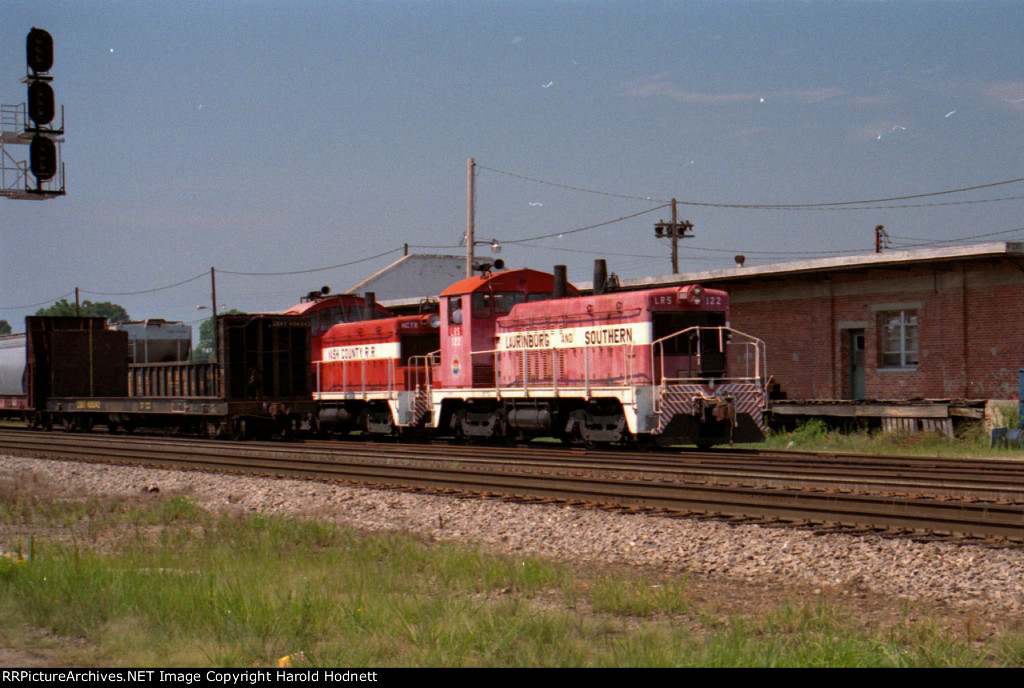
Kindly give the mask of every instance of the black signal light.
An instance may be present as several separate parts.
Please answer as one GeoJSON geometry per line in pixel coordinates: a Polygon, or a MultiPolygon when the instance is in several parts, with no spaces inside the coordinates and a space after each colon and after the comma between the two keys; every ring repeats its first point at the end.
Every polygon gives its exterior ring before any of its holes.
{"type": "Polygon", "coordinates": [[[55,101],[53,89],[48,83],[41,81],[33,81],[28,88],[28,116],[39,127],[46,125],[53,121],[55,114],[55,101]]]}
{"type": "Polygon", "coordinates": [[[48,181],[56,175],[57,169],[57,149],[55,144],[50,138],[36,134],[30,144],[30,170],[39,182],[48,181]]]}
{"type": "Polygon", "coordinates": [[[48,72],[53,63],[53,40],[51,35],[45,30],[33,27],[27,37],[27,60],[29,68],[36,74],[48,72]]]}

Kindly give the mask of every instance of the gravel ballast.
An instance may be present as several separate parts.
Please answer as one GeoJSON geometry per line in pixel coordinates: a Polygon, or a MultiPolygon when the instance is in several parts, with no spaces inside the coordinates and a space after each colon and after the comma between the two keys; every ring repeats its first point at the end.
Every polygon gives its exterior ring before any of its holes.
{"type": "Polygon", "coordinates": [[[51,493],[68,496],[100,495],[127,496],[157,488],[162,496],[183,494],[212,512],[232,511],[316,517],[363,529],[410,532],[439,540],[470,541],[503,553],[540,555],[570,562],[650,567],[667,574],[681,573],[758,589],[774,588],[858,596],[881,595],[1015,616],[1024,610],[1024,550],[881,537],[876,535],[816,534],[810,530],[617,512],[549,504],[521,504],[498,500],[380,490],[304,481],[248,477],[0,456],[0,477],[20,485],[35,484],[51,493]]]}

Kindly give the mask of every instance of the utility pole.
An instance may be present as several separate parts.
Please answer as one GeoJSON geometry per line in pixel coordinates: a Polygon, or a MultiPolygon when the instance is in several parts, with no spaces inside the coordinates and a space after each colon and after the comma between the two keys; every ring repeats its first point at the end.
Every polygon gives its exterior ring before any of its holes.
{"type": "Polygon", "coordinates": [[[475,162],[473,158],[469,158],[467,169],[467,215],[466,244],[466,277],[473,277],[473,272],[475,233],[475,199],[474,174],[475,162]]]}
{"type": "Polygon", "coordinates": [[[875,229],[875,253],[879,255],[888,244],[889,237],[884,228],[884,225],[877,225],[875,229]]]}
{"type": "Polygon", "coordinates": [[[671,257],[673,274],[678,274],[678,242],[679,238],[692,236],[693,224],[688,221],[679,222],[677,212],[677,202],[674,197],[671,201],[671,222],[667,223],[663,221],[655,224],[655,233],[657,238],[671,238],[672,242],[672,248],[671,257]]]}
{"type": "MultiPolygon", "coordinates": [[[[214,349],[214,358],[220,364],[220,341],[217,324],[217,304],[216,287],[215,268],[211,267],[210,272],[211,276],[212,316],[211,322],[213,327],[214,349]]],[[[219,383],[223,390],[223,379],[219,379],[219,383]]]]}

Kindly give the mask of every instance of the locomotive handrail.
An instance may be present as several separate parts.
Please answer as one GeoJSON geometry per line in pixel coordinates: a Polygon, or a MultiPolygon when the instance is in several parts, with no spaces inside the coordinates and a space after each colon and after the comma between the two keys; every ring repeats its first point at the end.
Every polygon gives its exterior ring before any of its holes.
{"type": "Polygon", "coordinates": [[[432,387],[431,367],[440,365],[440,349],[427,354],[411,356],[406,366],[396,365],[394,359],[361,359],[357,361],[347,361],[341,367],[341,379],[340,386],[336,384],[329,390],[323,389],[322,366],[327,363],[335,363],[335,361],[312,361],[316,371],[316,387],[318,398],[327,391],[346,393],[357,393],[364,396],[369,393],[385,391],[390,399],[398,395],[399,371],[403,369],[405,378],[411,377],[414,388],[424,385],[428,392],[432,387]],[[367,378],[367,364],[386,362],[386,385],[382,386],[372,385],[367,378]],[[350,367],[353,363],[359,365],[358,380],[350,380],[350,367]]]}
{"type": "Polygon", "coordinates": [[[428,353],[410,357],[409,364],[414,370],[415,389],[420,389],[420,381],[419,376],[422,369],[425,382],[425,389],[428,394],[432,391],[432,368],[440,366],[441,362],[441,350],[439,349],[428,353]]]}
{"type": "Polygon", "coordinates": [[[755,383],[762,394],[763,399],[767,399],[767,382],[764,378],[762,372],[767,370],[766,353],[763,340],[725,326],[693,326],[652,341],[652,365],[660,365],[659,387],[661,393],[654,391],[654,408],[657,413],[659,399],[669,384],[675,384],[708,380],[708,376],[700,373],[703,350],[702,333],[710,331],[717,334],[719,343],[718,351],[724,355],[725,369],[722,376],[712,378],[716,384],[745,383],[755,383]],[[696,334],[695,341],[696,349],[693,354],[683,354],[688,358],[697,360],[697,374],[683,377],[665,375],[665,343],[680,336],[696,334]],[[730,359],[726,345],[738,345],[748,347],[748,352],[743,357],[746,368],[744,376],[728,376],[730,359]],[[750,369],[753,363],[753,375],[750,369]]]}
{"type": "MultiPolygon", "coordinates": [[[[365,398],[368,392],[375,392],[386,391],[388,398],[394,399],[397,394],[395,387],[397,373],[393,359],[361,359],[357,361],[347,361],[341,367],[341,374],[342,378],[340,388],[341,394],[346,394],[351,392],[360,394],[365,398]],[[386,385],[382,390],[371,384],[368,388],[366,367],[368,363],[379,363],[386,360],[387,371],[386,380],[386,385]],[[360,372],[358,389],[353,385],[350,389],[349,382],[349,370],[348,365],[358,363],[360,372]]],[[[335,361],[321,361],[312,361],[316,371],[316,389],[317,399],[322,398],[322,394],[326,391],[335,392],[339,391],[336,385],[329,390],[324,390],[321,372],[324,363],[335,363],[335,361]]]]}
{"type": "MultiPolygon", "coordinates": [[[[693,326],[663,337],[652,342],[652,360],[660,356],[660,379],[684,380],[689,379],[705,379],[708,375],[700,375],[693,377],[665,376],[665,368],[664,344],[670,340],[690,334],[696,334],[696,349],[695,354],[686,355],[690,358],[696,357],[699,371],[703,354],[703,341],[700,335],[704,332],[715,332],[718,336],[719,344],[718,353],[727,354],[726,344],[737,343],[735,338],[739,338],[739,343],[754,349],[754,356],[745,355],[746,376],[734,376],[724,375],[716,379],[727,380],[762,380],[761,371],[766,369],[766,354],[763,340],[725,326],[693,326]],[[754,366],[753,375],[750,370],[751,360],[754,366]]],[[[728,356],[726,356],[727,372],[728,366],[728,356]]]]}
{"type": "MultiPolygon", "coordinates": [[[[585,397],[589,400],[594,382],[591,375],[591,352],[594,347],[586,346],[550,346],[541,348],[525,349],[495,349],[471,351],[470,356],[485,355],[492,355],[496,373],[494,382],[496,393],[500,399],[502,388],[499,359],[502,354],[521,357],[520,363],[522,379],[521,384],[509,385],[504,389],[521,389],[528,397],[530,392],[529,354],[550,354],[552,371],[550,387],[557,398],[561,387],[568,389],[583,389],[585,397]],[[561,367],[559,352],[581,350],[583,354],[583,376],[582,384],[560,383],[559,378],[561,367]]],[[[622,370],[622,383],[636,382],[637,373],[634,367],[637,344],[625,344],[621,346],[623,359],[622,370]]],[[[538,373],[540,380],[548,379],[542,373],[538,373]]]]}

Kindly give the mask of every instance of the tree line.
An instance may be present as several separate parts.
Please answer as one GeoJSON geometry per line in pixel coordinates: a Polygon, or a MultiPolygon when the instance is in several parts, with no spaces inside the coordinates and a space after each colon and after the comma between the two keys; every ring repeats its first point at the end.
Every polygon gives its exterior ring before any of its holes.
{"type": "MultiPolygon", "coordinates": [[[[65,299],[61,299],[51,306],[37,310],[35,316],[67,316],[104,317],[113,323],[126,321],[131,319],[125,308],[111,302],[93,302],[86,299],[77,309],[75,304],[71,304],[65,299]]],[[[12,333],[12,326],[8,321],[0,319],[0,335],[7,335],[12,333]]]]}

